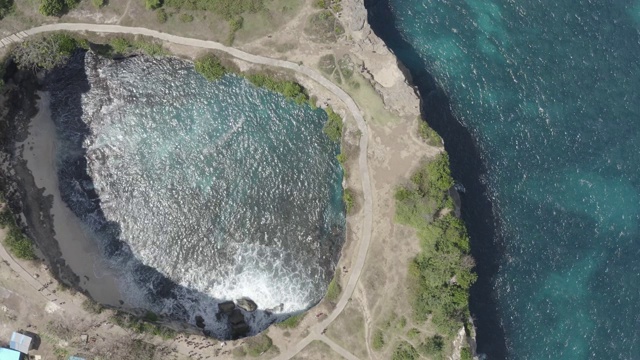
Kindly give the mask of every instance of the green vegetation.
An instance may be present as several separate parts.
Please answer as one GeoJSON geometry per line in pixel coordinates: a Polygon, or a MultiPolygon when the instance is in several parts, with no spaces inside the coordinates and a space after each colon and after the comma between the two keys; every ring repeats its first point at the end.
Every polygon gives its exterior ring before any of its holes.
{"type": "Polygon", "coordinates": [[[161,8],[161,9],[156,10],[156,17],[158,22],[162,24],[167,22],[168,20],[168,15],[165,10],[161,8]]]}
{"type": "Polygon", "coordinates": [[[186,10],[199,11],[208,11],[221,16],[222,17],[227,20],[231,19],[235,16],[245,13],[255,13],[264,9],[265,9],[264,0],[164,0],[164,6],[169,7],[186,10]]]}
{"type": "Polygon", "coordinates": [[[287,98],[295,101],[296,103],[301,104],[308,101],[308,96],[302,86],[294,81],[284,80],[280,80],[266,74],[250,74],[245,76],[247,80],[256,86],[259,87],[265,88],[272,91],[277,92],[283,95],[287,98]]]}
{"type": "Polygon", "coordinates": [[[162,0],[145,0],[145,4],[146,8],[150,10],[154,10],[160,8],[162,5],[162,0]]]}
{"type": "Polygon", "coordinates": [[[55,355],[57,359],[64,360],[65,360],[69,357],[69,353],[68,349],[56,346],[54,349],[54,355],[55,355]]]}
{"type": "Polygon", "coordinates": [[[306,312],[289,317],[288,319],[287,319],[277,324],[278,327],[283,328],[296,328],[302,320],[306,316],[306,312]]]}
{"type": "Polygon", "coordinates": [[[447,191],[454,184],[450,174],[448,156],[444,153],[417,171],[411,178],[411,185],[398,188],[395,195],[396,203],[396,221],[416,228],[421,242],[421,251],[410,265],[409,274],[412,282],[414,315],[418,321],[425,321],[432,314],[431,320],[439,333],[449,336],[466,323],[469,316],[468,303],[468,290],[476,279],[476,275],[471,271],[475,264],[469,253],[470,249],[468,236],[463,222],[450,213],[452,203],[447,191]]]}
{"type": "Polygon", "coordinates": [[[423,355],[433,358],[439,358],[443,356],[444,349],[445,345],[444,339],[441,335],[436,335],[429,338],[424,342],[420,344],[418,348],[423,355]]]}
{"type": "Polygon", "coordinates": [[[195,60],[195,70],[203,76],[210,81],[214,81],[218,80],[228,73],[228,69],[223,66],[218,57],[212,54],[207,54],[200,57],[195,60]]]}
{"type": "Polygon", "coordinates": [[[382,331],[383,330],[377,329],[373,335],[372,344],[373,349],[377,351],[381,350],[384,347],[385,343],[384,335],[382,331]]]}
{"type": "Polygon", "coordinates": [[[7,206],[0,212],[0,228],[7,228],[8,232],[4,241],[5,245],[12,254],[19,259],[32,260],[36,259],[36,258],[31,240],[25,236],[17,225],[13,215],[7,206]]]}
{"type": "Polygon", "coordinates": [[[414,340],[420,336],[421,332],[417,329],[415,328],[411,328],[407,333],[407,337],[412,340],[414,340]]]}
{"type": "Polygon", "coordinates": [[[345,154],[341,152],[341,153],[336,156],[336,158],[341,166],[345,166],[344,165],[346,162],[347,158],[345,154]]]}
{"type": "Polygon", "coordinates": [[[461,349],[460,360],[472,360],[473,358],[472,353],[469,347],[467,346],[465,346],[461,349]]]}
{"type": "Polygon", "coordinates": [[[334,111],[331,107],[327,107],[325,110],[327,113],[328,119],[323,128],[323,132],[334,142],[340,142],[342,135],[343,125],[342,118],[337,114],[334,111]]]}
{"type": "Polygon", "coordinates": [[[355,204],[355,199],[353,193],[350,189],[346,188],[343,191],[343,200],[347,214],[351,212],[355,204]]]}
{"type": "Polygon", "coordinates": [[[101,8],[106,5],[106,0],[92,0],[92,3],[97,9],[101,8]]]}
{"type": "Polygon", "coordinates": [[[340,283],[340,278],[341,272],[338,268],[335,272],[334,276],[329,285],[327,291],[325,298],[326,300],[330,302],[335,303],[338,299],[342,290],[340,283]]]}
{"type": "Polygon", "coordinates": [[[432,146],[442,146],[443,144],[442,138],[438,135],[436,131],[429,127],[427,123],[421,119],[419,119],[420,123],[418,132],[421,138],[428,144],[432,146]]]}
{"type": "Polygon", "coordinates": [[[326,9],[327,7],[327,1],[323,0],[316,0],[313,2],[313,6],[316,8],[321,9],[326,9]]]}
{"type": "Polygon", "coordinates": [[[0,20],[2,19],[8,15],[14,12],[15,8],[15,6],[13,0],[0,0],[0,20]]]}
{"type": "Polygon", "coordinates": [[[315,41],[326,43],[336,41],[339,35],[344,34],[344,29],[331,10],[322,10],[310,16],[304,30],[307,35],[315,41]]]}
{"type": "Polygon", "coordinates": [[[259,356],[270,349],[273,345],[272,340],[270,337],[263,333],[261,334],[250,338],[246,341],[244,345],[244,349],[247,355],[254,357],[258,357],[259,356]]]}
{"type": "Polygon", "coordinates": [[[186,23],[188,23],[193,22],[194,18],[191,14],[182,13],[179,18],[181,22],[186,23]]]}
{"type": "Polygon", "coordinates": [[[244,19],[242,16],[235,16],[235,17],[229,20],[229,32],[227,40],[227,44],[230,46],[232,45],[235,39],[235,33],[241,29],[243,27],[244,19]]]}
{"type": "Polygon", "coordinates": [[[123,37],[117,37],[110,40],[109,45],[111,48],[110,55],[118,54],[121,55],[130,55],[139,52],[145,53],[146,55],[153,56],[159,56],[168,54],[163,48],[161,44],[157,42],[143,39],[133,40],[123,37]]]}
{"type": "Polygon", "coordinates": [[[83,301],[82,305],[83,309],[88,312],[94,314],[99,314],[103,312],[104,308],[102,305],[96,302],[89,298],[87,298],[83,301]]]}
{"type": "MultiPolygon", "coordinates": [[[[110,319],[111,322],[123,328],[132,330],[137,333],[147,333],[162,337],[164,339],[171,339],[176,336],[176,332],[173,330],[164,326],[153,324],[137,318],[129,314],[121,312],[116,312],[110,319]]],[[[149,312],[145,317],[149,316],[149,312]]]]}
{"type": "Polygon", "coordinates": [[[42,36],[32,37],[15,47],[12,53],[13,58],[21,69],[32,69],[41,68],[49,70],[66,62],[73,53],[79,48],[88,48],[88,42],[71,35],[64,33],[55,33],[42,36]]]}
{"type": "Polygon", "coordinates": [[[392,356],[392,360],[411,360],[418,359],[420,356],[416,349],[409,343],[405,341],[401,341],[396,347],[394,351],[392,356]]]}
{"type": "Polygon", "coordinates": [[[39,8],[40,13],[45,16],[60,16],[72,9],[78,4],[79,0],[41,0],[39,8]]]}

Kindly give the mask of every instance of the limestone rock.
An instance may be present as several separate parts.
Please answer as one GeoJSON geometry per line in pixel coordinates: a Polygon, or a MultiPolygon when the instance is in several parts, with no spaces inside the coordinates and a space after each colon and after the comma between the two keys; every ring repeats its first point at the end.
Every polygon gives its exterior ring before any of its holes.
{"type": "Polygon", "coordinates": [[[241,298],[236,300],[236,302],[237,306],[243,309],[248,312],[252,312],[256,310],[258,307],[256,303],[250,299],[245,297],[246,298],[241,298]]]}
{"type": "Polygon", "coordinates": [[[227,314],[227,315],[232,313],[232,312],[236,307],[234,302],[232,301],[224,301],[226,302],[219,303],[218,306],[220,312],[227,314]]]}

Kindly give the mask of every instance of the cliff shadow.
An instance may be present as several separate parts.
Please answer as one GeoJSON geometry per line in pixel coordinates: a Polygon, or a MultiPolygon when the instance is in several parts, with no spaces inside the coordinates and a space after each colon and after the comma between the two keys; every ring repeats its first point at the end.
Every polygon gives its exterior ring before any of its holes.
{"type": "Polygon", "coordinates": [[[493,215],[493,207],[488,195],[487,186],[481,180],[487,171],[476,142],[468,130],[453,115],[448,97],[438,85],[434,77],[425,70],[428,66],[413,47],[405,40],[395,26],[390,5],[388,0],[365,0],[370,25],[374,31],[394,53],[410,73],[412,82],[420,95],[422,117],[443,139],[450,158],[452,175],[457,182],[465,186],[466,192],[461,194],[462,204],[461,212],[471,239],[471,252],[476,261],[477,282],[470,289],[470,309],[477,331],[477,352],[487,354],[489,358],[502,359],[507,357],[507,349],[497,301],[495,297],[493,282],[503,260],[504,253],[498,229],[499,225],[493,215]]]}
{"type": "MultiPolygon", "coordinates": [[[[120,225],[106,218],[89,172],[85,142],[91,131],[83,119],[82,95],[91,88],[85,68],[85,51],[77,51],[65,65],[47,73],[43,80],[41,89],[51,94],[51,116],[55,124],[59,147],[63,148],[64,156],[58,156],[56,174],[62,199],[72,212],[85,224],[90,224],[102,253],[114,270],[115,277],[126,277],[128,282],[127,288],[136,288],[138,303],[145,303],[144,307],[121,303],[123,310],[143,318],[149,311],[159,315],[158,322],[183,331],[198,332],[221,339],[232,339],[257,334],[273,323],[294,314],[275,314],[267,309],[259,309],[255,303],[247,300],[233,303],[232,299],[219,299],[197,290],[180,285],[155,269],[144,264],[121,238],[122,231],[120,225]]],[[[19,151],[15,151],[13,165],[15,172],[10,181],[15,205],[12,210],[23,212],[26,220],[26,230],[41,250],[55,277],[75,289],[89,295],[80,285],[80,280],[65,263],[56,238],[51,210],[52,196],[44,196],[44,189],[38,189],[19,151]]],[[[32,87],[30,96],[24,90],[20,90],[21,100],[30,111],[16,111],[13,115],[20,126],[13,141],[24,140],[30,119],[36,114],[35,97],[36,87],[32,87]]]]}

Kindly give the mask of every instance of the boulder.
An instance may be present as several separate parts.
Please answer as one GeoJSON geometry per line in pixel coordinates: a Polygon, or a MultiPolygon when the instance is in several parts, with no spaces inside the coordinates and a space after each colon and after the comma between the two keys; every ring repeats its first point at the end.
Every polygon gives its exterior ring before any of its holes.
{"type": "Polygon", "coordinates": [[[219,311],[228,315],[232,313],[232,312],[236,307],[235,303],[232,301],[226,301],[218,304],[219,311]]]}
{"type": "Polygon", "coordinates": [[[235,300],[238,307],[243,309],[248,312],[252,312],[256,310],[258,306],[255,302],[248,298],[245,297],[243,298],[235,300]]]}

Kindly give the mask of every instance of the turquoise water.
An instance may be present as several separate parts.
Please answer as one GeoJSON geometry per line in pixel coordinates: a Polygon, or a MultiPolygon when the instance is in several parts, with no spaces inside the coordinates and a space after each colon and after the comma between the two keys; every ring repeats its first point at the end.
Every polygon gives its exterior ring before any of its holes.
{"type": "MultiPolygon", "coordinates": [[[[477,154],[486,168],[479,175],[492,205],[492,213],[470,210],[465,213],[476,248],[477,262],[497,261],[494,270],[481,269],[481,290],[475,289],[471,306],[479,320],[479,350],[494,358],[529,359],[640,359],[640,236],[638,227],[640,213],[640,1],[582,1],[373,0],[368,3],[372,25],[411,70],[424,98],[430,98],[440,89],[450,97],[451,114],[462,123],[475,142],[477,154]],[[495,220],[496,226],[491,241],[480,237],[492,232],[478,230],[495,220]],[[497,319],[500,330],[493,321],[478,313],[487,310],[497,319]],[[480,242],[500,255],[477,248],[480,242]]],[[[446,112],[441,109],[434,117],[435,128],[444,130],[449,150],[460,165],[465,162],[460,145],[446,112]]],[[[454,166],[454,173],[465,174],[464,170],[454,166]]],[[[443,105],[427,99],[427,106],[443,105]]]]}
{"type": "Polygon", "coordinates": [[[327,118],[324,111],[296,104],[280,95],[255,87],[240,77],[229,75],[212,84],[195,72],[191,63],[178,59],[137,57],[118,61],[104,60],[88,53],[49,79],[53,112],[60,139],[58,149],[60,185],[65,200],[93,231],[102,244],[107,257],[120,273],[120,285],[126,305],[150,309],[158,313],[179,313],[193,323],[196,314],[204,315],[209,331],[224,338],[225,327],[215,328],[216,302],[249,297],[263,310],[270,309],[262,318],[249,319],[254,334],[274,320],[271,314],[286,314],[305,310],[321,299],[331,278],[343,241],[345,220],[342,199],[342,170],[336,158],[340,148],[321,131],[327,118]]]}

